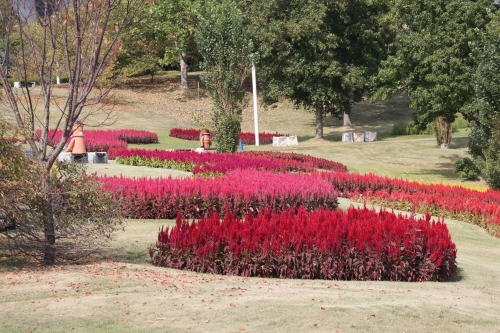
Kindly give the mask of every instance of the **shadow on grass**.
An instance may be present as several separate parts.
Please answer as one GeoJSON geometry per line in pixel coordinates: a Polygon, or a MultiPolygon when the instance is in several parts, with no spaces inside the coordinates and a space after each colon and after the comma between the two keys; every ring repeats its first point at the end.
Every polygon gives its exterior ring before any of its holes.
{"type": "MultiPolygon", "coordinates": [[[[300,145],[300,141],[301,142],[307,141],[314,138],[316,136],[310,135],[304,135],[300,136],[297,136],[297,138],[300,145]]],[[[325,138],[326,140],[326,137],[325,138]]]]}
{"type": "Polygon", "coordinates": [[[459,282],[463,280],[463,272],[464,272],[462,268],[461,267],[457,267],[457,271],[455,275],[449,280],[445,282],[452,283],[454,283],[459,282]]]}
{"type": "Polygon", "coordinates": [[[449,149],[459,149],[468,148],[468,137],[459,137],[457,138],[453,138],[450,146],[449,149]]]}
{"type": "Polygon", "coordinates": [[[149,247],[145,248],[128,249],[120,248],[112,248],[104,249],[100,252],[101,260],[109,260],[116,261],[124,263],[137,264],[149,264],[150,260],[149,253],[149,247]]]}
{"type": "Polygon", "coordinates": [[[455,163],[461,156],[457,154],[454,154],[450,156],[445,156],[441,155],[440,158],[448,160],[450,162],[437,163],[437,169],[423,169],[419,171],[415,171],[415,174],[420,175],[438,175],[445,178],[456,180],[457,179],[457,175],[455,171],[455,163]]]}

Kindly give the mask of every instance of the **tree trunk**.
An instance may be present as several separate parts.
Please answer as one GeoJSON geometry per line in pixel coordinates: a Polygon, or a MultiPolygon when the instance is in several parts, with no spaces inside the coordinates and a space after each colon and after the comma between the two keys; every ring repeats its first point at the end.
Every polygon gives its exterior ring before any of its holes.
{"type": "Polygon", "coordinates": [[[181,89],[188,89],[187,67],[187,57],[186,53],[182,52],[180,55],[180,61],[181,81],[181,89]]]}
{"type": "Polygon", "coordinates": [[[324,138],[323,137],[323,114],[322,116],[323,107],[321,106],[317,106],[315,111],[316,119],[316,134],[315,138],[320,139],[324,138]]]}
{"type": "Polygon", "coordinates": [[[451,123],[447,122],[444,117],[437,117],[435,121],[435,129],[437,142],[441,149],[448,149],[450,144],[451,144],[452,134],[452,127],[451,123]]]}
{"type": "Polygon", "coordinates": [[[346,126],[351,127],[352,125],[350,115],[351,112],[349,111],[345,111],[343,114],[343,126],[346,126]]]}
{"type": "Polygon", "coordinates": [[[44,178],[44,191],[45,197],[44,212],[43,216],[44,220],[43,222],[44,228],[45,243],[44,244],[44,265],[52,265],[55,263],[56,253],[55,245],[56,241],[55,232],[55,225],[52,207],[51,190],[51,182],[49,173],[47,173],[43,176],[44,178]]]}

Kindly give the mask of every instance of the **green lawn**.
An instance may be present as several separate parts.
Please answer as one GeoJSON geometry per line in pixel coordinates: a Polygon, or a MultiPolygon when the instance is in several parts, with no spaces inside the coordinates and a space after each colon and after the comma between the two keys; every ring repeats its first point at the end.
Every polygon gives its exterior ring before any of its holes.
{"type": "MultiPolygon", "coordinates": [[[[155,243],[158,228],[174,223],[167,220],[127,220],[125,228],[104,250],[105,258],[88,264],[44,268],[27,266],[17,267],[6,258],[0,258],[0,306],[2,317],[1,332],[312,332],[499,332],[500,325],[500,241],[476,226],[454,220],[445,220],[458,250],[458,275],[455,281],[444,283],[364,282],[291,280],[245,278],[199,274],[155,267],[149,264],[148,248],[155,243]]],[[[393,123],[407,119],[411,113],[404,96],[400,95],[394,100],[372,104],[364,103],[354,106],[353,121],[357,130],[375,130],[380,141],[367,143],[341,143],[340,136],[343,129],[337,119],[326,119],[325,140],[314,140],[314,115],[283,102],[277,108],[259,109],[260,131],[299,135],[299,147],[245,146],[245,149],[268,149],[298,152],[342,162],[353,172],[372,172],[377,174],[436,182],[462,183],[453,173],[453,163],[460,157],[466,156],[467,132],[456,133],[451,149],[440,150],[431,136],[415,136],[393,137],[389,135],[393,123]]],[[[132,90],[118,90],[115,108],[119,118],[110,128],[132,128],[152,130],[159,134],[160,142],[156,148],[182,148],[195,147],[196,143],[169,138],[168,133],[171,127],[195,127],[198,121],[209,118],[210,102],[204,97],[198,100],[195,89],[187,93],[177,90],[171,81],[165,80],[154,85],[139,84],[132,90]]],[[[110,163],[89,165],[89,171],[99,174],[133,176],[188,176],[185,172],[126,166],[110,163]]],[[[252,130],[253,123],[251,104],[244,114],[243,130],[252,130]]],[[[340,208],[345,209],[352,203],[340,198],[340,208]]],[[[197,77],[193,75],[191,84],[195,86],[197,77]]],[[[466,182],[467,186],[484,183],[466,182]]]]}

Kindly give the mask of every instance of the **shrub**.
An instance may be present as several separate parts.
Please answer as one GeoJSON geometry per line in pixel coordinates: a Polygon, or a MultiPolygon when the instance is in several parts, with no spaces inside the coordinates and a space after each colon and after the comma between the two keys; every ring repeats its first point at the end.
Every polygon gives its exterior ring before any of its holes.
{"type": "Polygon", "coordinates": [[[276,213],[267,212],[257,215],[249,214],[241,221],[227,211],[222,222],[217,214],[190,224],[179,214],[172,230],[161,228],[156,245],[149,250],[153,265],[206,273],[247,276],[304,279],[380,280],[401,281],[443,281],[451,279],[456,271],[456,248],[444,223],[431,221],[429,216],[416,220],[384,211],[377,213],[372,210],[350,208],[348,212],[323,210],[308,213],[301,207],[297,214],[292,210],[276,213]]]}
{"type": "Polygon", "coordinates": [[[472,159],[466,157],[464,158],[460,158],[460,159],[456,161],[455,166],[457,175],[462,179],[469,180],[478,180],[478,175],[480,171],[479,170],[472,159]]]}
{"type": "Polygon", "coordinates": [[[464,129],[469,127],[469,122],[461,115],[459,115],[452,124],[453,132],[459,131],[457,130],[459,129],[464,129]]]}
{"type": "Polygon", "coordinates": [[[406,128],[407,124],[405,123],[394,123],[390,134],[399,136],[402,135],[406,135],[406,128]]]}
{"type": "MultiPolygon", "coordinates": [[[[391,132],[392,135],[430,135],[435,134],[436,130],[435,128],[435,124],[428,124],[423,130],[416,126],[413,120],[406,122],[402,122],[394,123],[391,132]]],[[[469,124],[467,120],[463,118],[460,114],[451,125],[452,133],[458,132],[459,129],[468,128],[469,124]]]]}
{"type": "MultiPolygon", "coordinates": [[[[491,118],[489,125],[489,129],[484,129],[487,139],[482,140],[480,152],[482,153],[476,161],[476,163],[482,174],[487,184],[496,190],[500,190],[500,115],[496,114],[491,118]],[[488,130],[492,134],[487,135],[488,130]]],[[[475,133],[480,134],[476,132],[482,128],[476,128],[475,133]]]]}

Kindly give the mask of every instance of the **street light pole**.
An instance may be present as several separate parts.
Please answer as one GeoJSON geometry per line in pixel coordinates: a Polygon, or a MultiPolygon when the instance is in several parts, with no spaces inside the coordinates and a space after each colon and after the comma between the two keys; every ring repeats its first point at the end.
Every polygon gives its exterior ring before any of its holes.
{"type": "Polygon", "coordinates": [[[256,72],[255,66],[252,56],[252,79],[253,95],[254,115],[255,138],[255,145],[259,147],[259,138],[258,119],[258,115],[257,94],[256,72]]]}

